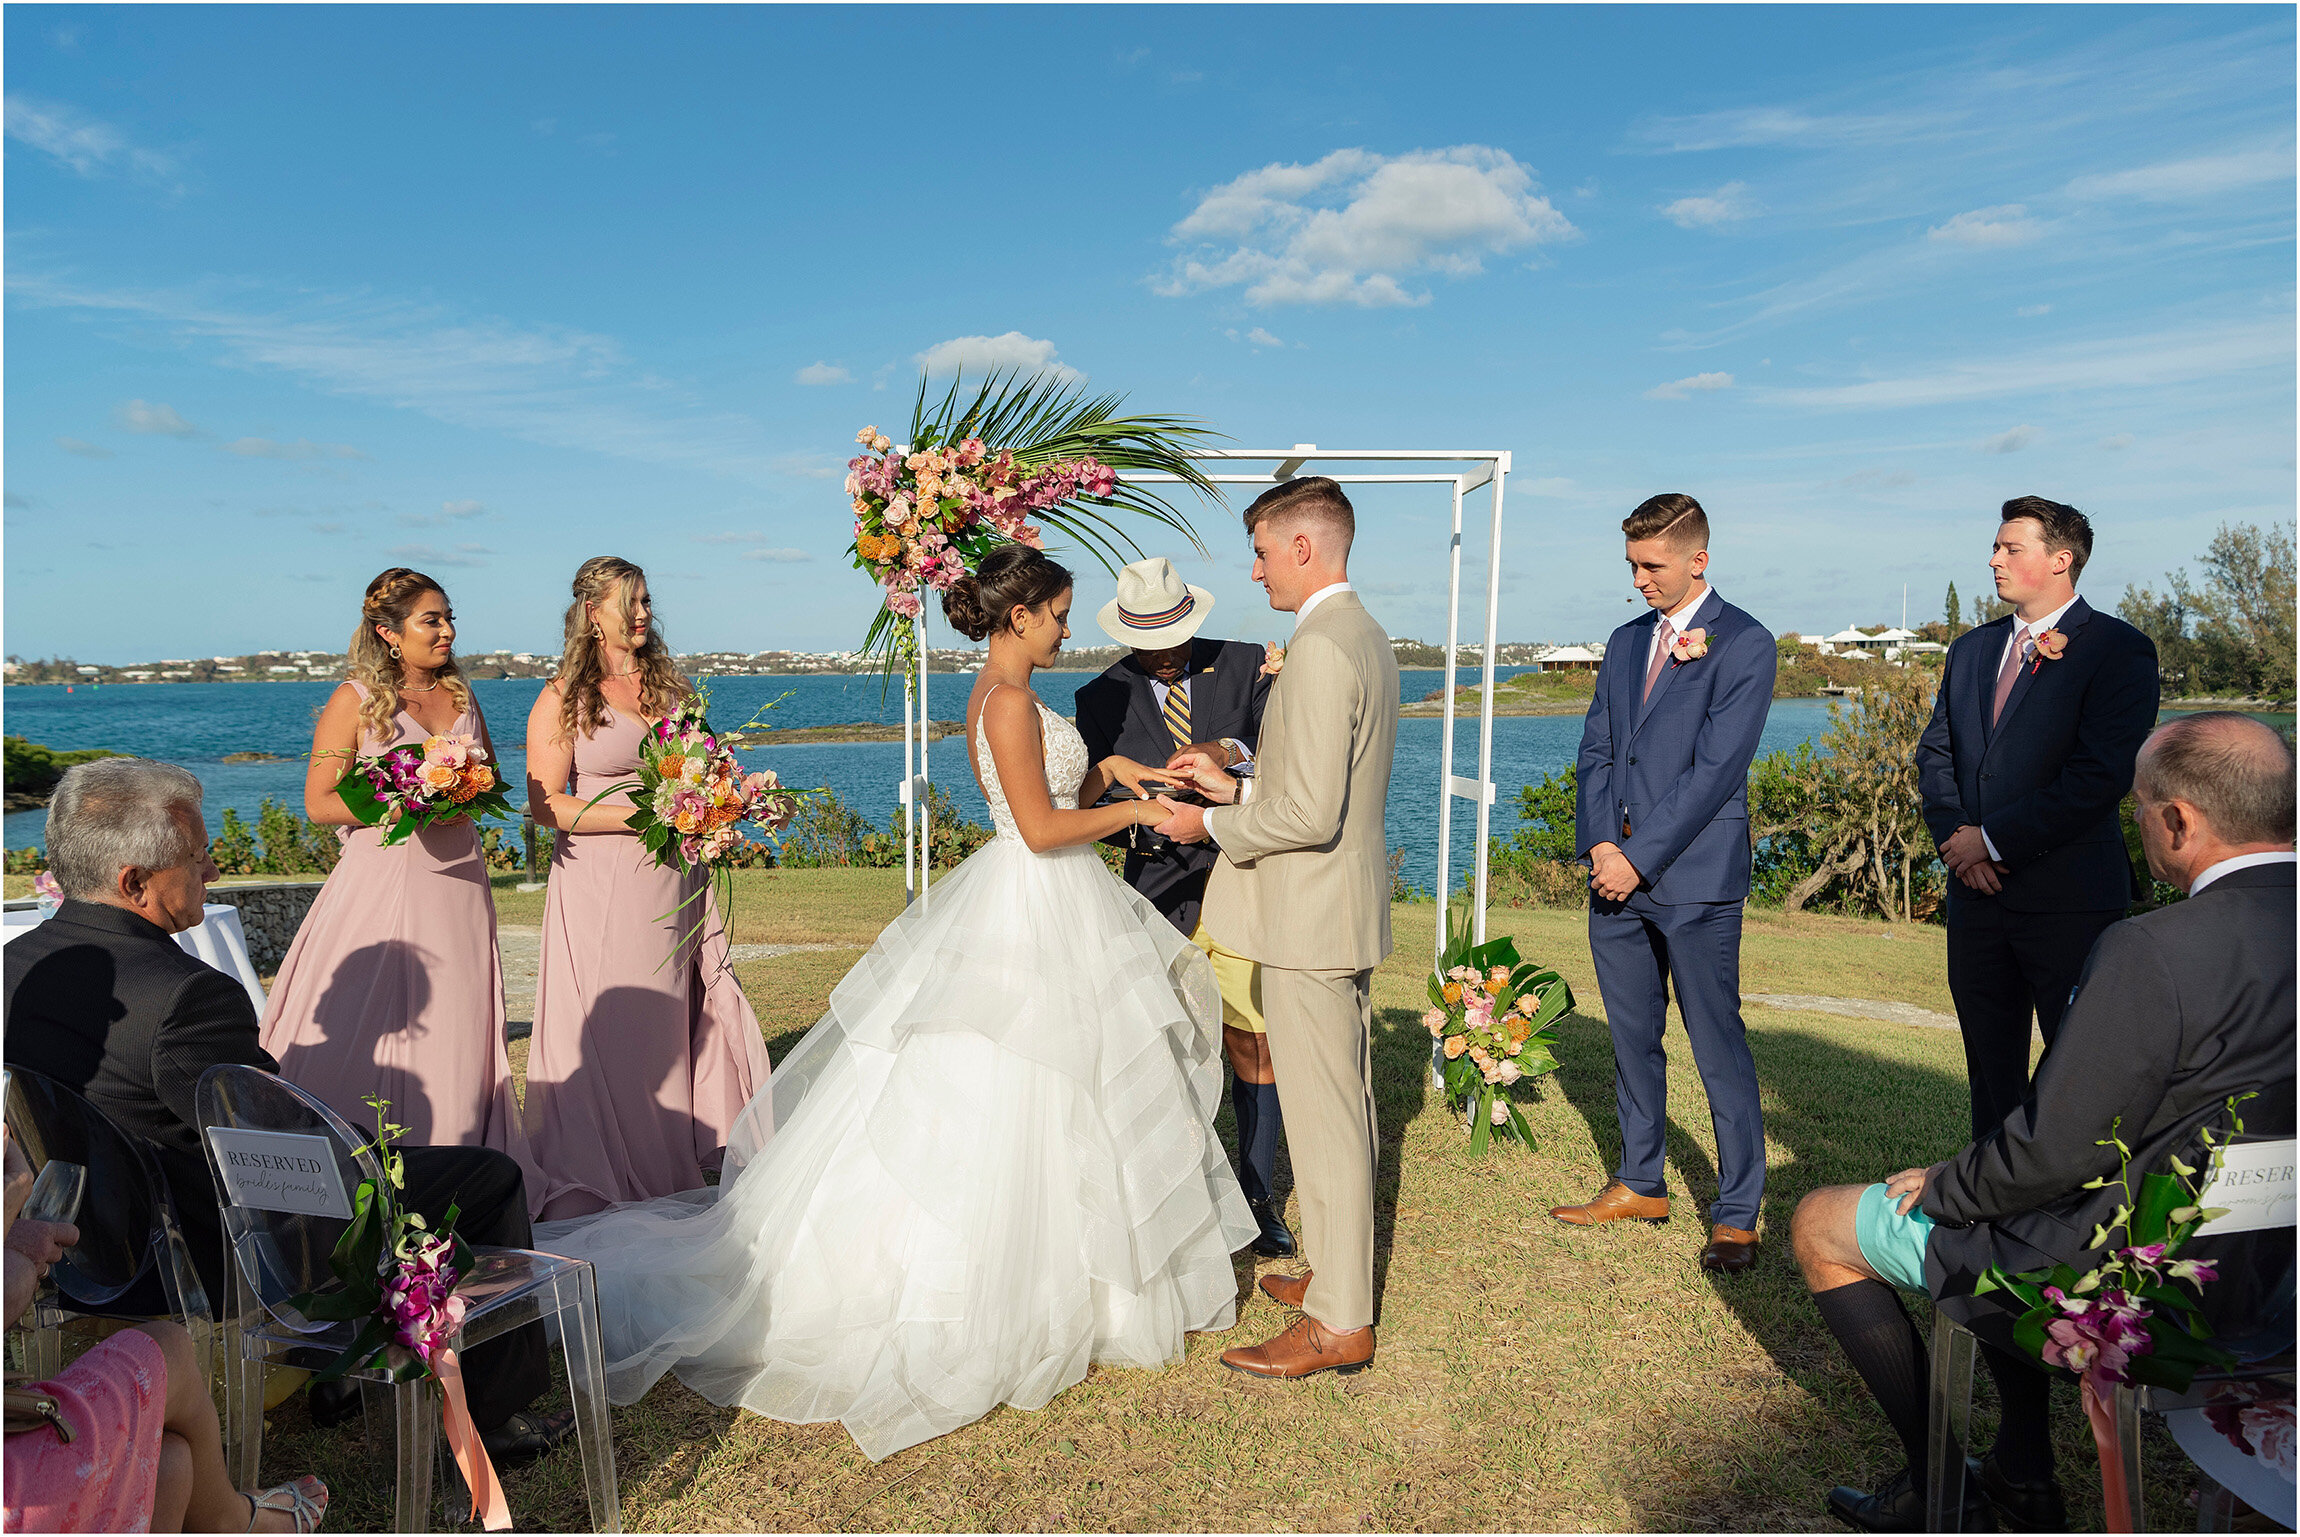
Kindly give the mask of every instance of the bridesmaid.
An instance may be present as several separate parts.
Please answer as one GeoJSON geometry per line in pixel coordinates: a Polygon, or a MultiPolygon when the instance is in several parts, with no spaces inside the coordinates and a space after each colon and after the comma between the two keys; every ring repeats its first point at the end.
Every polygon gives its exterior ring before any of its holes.
{"type": "Polygon", "coordinates": [[[315,728],[304,806],[312,822],[337,827],[343,851],[279,969],[262,1022],[262,1043],[287,1078],[324,1101],[357,1130],[375,1126],[366,1094],[389,1100],[389,1119],[407,1128],[405,1144],[485,1146],[509,1153],[523,1164],[531,1204],[545,1188],[529,1156],[509,1068],[495,907],[476,827],[468,818],[425,829],[391,848],[349,811],[335,790],[354,758],[452,731],[477,737],[500,770],[482,713],[452,654],[454,615],[440,585],[417,571],[393,567],[372,580],[349,651],[349,679],[325,703],[315,728]]]}
{"type": "Polygon", "coordinates": [[[590,804],[606,787],[632,778],[645,734],[690,692],[652,620],[644,571],[621,558],[596,557],[575,574],[561,666],[534,706],[527,732],[528,796],[534,822],[557,830],[548,884],[526,1105],[527,1132],[552,1183],[539,1215],[548,1220],[587,1215],[611,1204],[698,1189],[718,1166],[735,1119],[770,1075],[761,1029],[729,963],[729,941],[702,876],[684,877],[657,864],[628,829],[630,800],[620,793],[590,804]],[[701,917],[701,933],[681,943],[701,917]]]}

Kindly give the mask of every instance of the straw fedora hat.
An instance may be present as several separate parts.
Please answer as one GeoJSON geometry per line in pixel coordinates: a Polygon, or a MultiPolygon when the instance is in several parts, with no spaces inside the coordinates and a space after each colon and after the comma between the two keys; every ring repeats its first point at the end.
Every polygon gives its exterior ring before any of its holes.
{"type": "Polygon", "coordinates": [[[1206,589],[1182,582],[1169,559],[1158,557],[1126,565],[1117,576],[1117,596],[1100,610],[1097,619],[1102,628],[1123,646],[1139,650],[1160,650],[1185,643],[1196,634],[1214,605],[1214,596],[1206,589]]]}

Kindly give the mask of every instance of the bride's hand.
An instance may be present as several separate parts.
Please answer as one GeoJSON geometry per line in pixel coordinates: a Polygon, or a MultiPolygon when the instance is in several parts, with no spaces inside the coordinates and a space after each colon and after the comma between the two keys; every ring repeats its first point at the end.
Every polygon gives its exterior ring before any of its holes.
{"type": "Polygon", "coordinates": [[[1126,757],[1114,755],[1103,760],[1100,766],[1113,783],[1124,785],[1138,796],[1145,794],[1142,782],[1146,778],[1155,780],[1165,778],[1161,771],[1126,757]]]}
{"type": "Polygon", "coordinates": [[[1135,825],[1155,826],[1167,820],[1170,814],[1163,802],[1157,799],[1142,799],[1126,803],[1132,812],[1132,821],[1135,825]]]}

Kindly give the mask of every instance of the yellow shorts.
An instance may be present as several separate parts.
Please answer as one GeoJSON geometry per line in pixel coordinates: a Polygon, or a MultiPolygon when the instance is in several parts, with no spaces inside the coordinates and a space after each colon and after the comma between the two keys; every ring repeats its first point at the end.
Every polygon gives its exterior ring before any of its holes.
{"type": "Polygon", "coordinates": [[[1213,941],[1201,924],[1191,939],[1210,958],[1222,997],[1223,1024],[1227,1027],[1259,1035],[1266,1033],[1261,1000],[1261,968],[1259,963],[1225,948],[1213,941]]]}

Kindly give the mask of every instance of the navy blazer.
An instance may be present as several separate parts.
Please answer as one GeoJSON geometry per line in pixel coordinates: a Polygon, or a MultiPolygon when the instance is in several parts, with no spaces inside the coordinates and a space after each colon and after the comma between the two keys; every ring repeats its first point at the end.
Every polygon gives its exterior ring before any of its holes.
{"type": "Polygon", "coordinates": [[[1605,648],[1577,760],[1577,853],[1585,859],[1597,843],[1615,842],[1638,871],[1653,901],[1668,904],[1744,901],[1752,874],[1747,802],[1748,773],[1770,708],[1777,666],[1776,642],[1766,627],[1710,589],[1688,627],[1707,631],[1707,655],[1691,662],[1665,665],[1649,696],[1640,701],[1657,613],[1651,611],[1614,631],[1605,648]]]}
{"type": "Polygon", "coordinates": [[[1925,819],[1937,845],[1963,824],[1981,827],[2009,869],[1995,898],[1952,878],[1947,885],[1952,912],[1964,903],[1999,901],[2010,912],[2122,910],[2135,895],[2135,877],[2123,838],[2118,808],[2133,782],[2136,753],[2156,723],[2160,691],[2155,647],[2146,634],[2077,598],[2057,625],[2068,641],[2061,657],[2023,666],[1993,729],[1988,718],[2005,643],[2016,620],[2009,615],[1973,629],[1950,645],[1934,711],[1916,754],[1925,819]]]}

